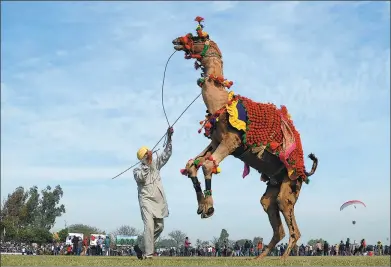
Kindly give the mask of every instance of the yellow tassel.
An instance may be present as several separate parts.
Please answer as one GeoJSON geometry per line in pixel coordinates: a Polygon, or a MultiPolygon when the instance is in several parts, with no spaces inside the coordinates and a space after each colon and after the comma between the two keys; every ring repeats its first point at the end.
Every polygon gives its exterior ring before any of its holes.
{"type": "Polygon", "coordinates": [[[216,171],[217,174],[221,172],[221,168],[219,166],[218,168],[217,166],[216,171]]]}

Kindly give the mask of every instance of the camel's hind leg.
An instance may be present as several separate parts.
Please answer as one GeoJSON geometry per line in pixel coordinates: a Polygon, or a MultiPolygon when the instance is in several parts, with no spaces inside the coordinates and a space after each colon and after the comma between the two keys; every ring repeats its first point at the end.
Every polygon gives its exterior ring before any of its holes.
{"type": "Polygon", "coordinates": [[[277,244],[279,242],[285,237],[285,234],[280,215],[280,213],[277,201],[277,197],[280,191],[280,187],[278,186],[268,185],[265,193],[262,197],[260,201],[262,205],[264,210],[267,214],[269,218],[270,223],[273,229],[273,236],[270,242],[264,252],[256,258],[261,259],[268,255],[268,254],[277,244]]]}
{"type": "Polygon", "coordinates": [[[284,260],[288,257],[292,248],[294,247],[301,236],[295,217],[294,208],[299,196],[302,184],[302,180],[300,179],[293,182],[287,175],[284,179],[280,189],[280,192],[277,198],[278,205],[281,212],[282,212],[288,227],[290,236],[288,246],[282,257],[284,260]]]}

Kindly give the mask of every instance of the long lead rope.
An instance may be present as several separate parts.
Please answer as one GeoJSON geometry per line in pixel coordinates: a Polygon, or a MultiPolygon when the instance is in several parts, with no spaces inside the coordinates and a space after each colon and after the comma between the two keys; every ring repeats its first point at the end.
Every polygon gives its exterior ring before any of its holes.
{"type": "Polygon", "coordinates": [[[171,54],[166,63],[164,71],[162,84],[161,91],[161,102],[163,110],[168,126],[169,128],[170,126],[170,122],[169,124],[168,116],[167,116],[164,104],[164,98],[163,100],[164,95],[164,91],[165,77],[168,64],[171,58],[177,51],[175,49],[174,52],[171,54]]]}
{"type": "MultiPolygon", "coordinates": [[[[171,126],[170,125],[164,106],[163,95],[164,85],[165,75],[168,63],[173,55],[177,51],[173,51],[175,52],[168,58],[165,68],[163,77],[162,88],[162,103],[163,109],[166,119],[167,122],[170,128],[171,127],[173,127],[183,115],[198,98],[200,97],[202,93],[199,93],[193,100],[184,110],[174,122],[171,126]]],[[[117,175],[110,179],[114,179],[118,177],[126,172],[132,168],[138,165],[141,161],[139,161],[117,175]]],[[[159,140],[156,144],[152,149],[153,153],[157,152],[153,150],[157,147],[157,146],[167,134],[167,131],[159,140]]]]}

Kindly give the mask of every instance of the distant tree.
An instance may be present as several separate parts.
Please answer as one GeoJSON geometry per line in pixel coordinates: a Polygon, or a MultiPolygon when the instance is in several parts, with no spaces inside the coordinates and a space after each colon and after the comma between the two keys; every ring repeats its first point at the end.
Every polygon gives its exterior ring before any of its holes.
{"type": "Polygon", "coordinates": [[[42,195],[38,208],[37,215],[38,213],[37,222],[37,226],[41,228],[45,228],[49,230],[54,226],[56,218],[62,215],[65,211],[65,207],[63,204],[59,205],[59,203],[63,195],[63,191],[60,185],[58,185],[52,190],[51,186],[47,186],[44,190],[41,191],[42,195]]]}
{"type": "Polygon", "coordinates": [[[71,233],[81,233],[85,236],[89,236],[92,234],[105,234],[105,231],[93,226],[82,224],[73,224],[68,227],[68,232],[71,233]]]}
{"type": "Polygon", "coordinates": [[[204,247],[205,247],[210,245],[209,241],[202,241],[201,246],[204,247]]]}
{"type": "Polygon", "coordinates": [[[140,231],[134,227],[132,227],[128,225],[123,225],[119,227],[112,233],[114,236],[121,235],[132,236],[136,236],[140,235],[140,231]]]}
{"type": "Polygon", "coordinates": [[[58,233],[58,235],[60,242],[65,242],[69,232],[68,229],[69,228],[63,228],[65,229],[61,229],[58,233]]]}
{"type": "Polygon", "coordinates": [[[219,238],[215,237],[213,237],[211,241],[213,245],[219,244],[219,238]]]}
{"type": "Polygon", "coordinates": [[[171,237],[174,241],[175,239],[176,245],[178,247],[181,245],[179,244],[183,244],[185,240],[186,236],[187,235],[183,232],[179,230],[175,230],[173,231],[168,234],[170,238],[171,237]]]}
{"type": "Polygon", "coordinates": [[[176,241],[170,238],[166,238],[162,237],[159,241],[156,242],[156,248],[167,248],[176,247],[176,241]]]}
{"type": "Polygon", "coordinates": [[[248,239],[238,239],[240,240],[236,240],[235,243],[237,242],[240,246],[243,246],[247,240],[248,239]]]}
{"type": "Polygon", "coordinates": [[[60,201],[64,193],[59,185],[52,190],[50,186],[47,186],[40,194],[37,186],[33,186],[28,190],[22,187],[17,187],[13,193],[8,194],[7,198],[3,200],[0,215],[1,219],[0,230],[3,240],[17,240],[27,242],[32,242],[41,243],[54,239],[50,231],[58,217],[65,213],[65,209],[64,205],[60,205],[60,201]]]}
{"type": "Polygon", "coordinates": [[[220,244],[223,244],[224,242],[228,242],[229,235],[226,229],[222,229],[220,234],[219,241],[220,244]]]}
{"type": "Polygon", "coordinates": [[[259,237],[257,236],[253,238],[253,243],[255,247],[257,245],[259,241],[263,242],[263,238],[261,237],[259,237]]]}
{"type": "Polygon", "coordinates": [[[197,239],[196,242],[196,247],[198,247],[202,245],[202,240],[201,239],[197,239]]]}
{"type": "Polygon", "coordinates": [[[317,239],[312,239],[307,242],[308,245],[313,246],[315,246],[319,241],[323,246],[324,240],[321,238],[317,239]]]}

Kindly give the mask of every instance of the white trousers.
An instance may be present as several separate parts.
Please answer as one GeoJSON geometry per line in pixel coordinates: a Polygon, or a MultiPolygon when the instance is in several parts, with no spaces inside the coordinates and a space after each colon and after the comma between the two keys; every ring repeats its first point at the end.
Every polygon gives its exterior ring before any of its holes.
{"type": "Polygon", "coordinates": [[[147,216],[143,216],[144,224],[144,239],[145,255],[148,256],[153,256],[154,252],[154,245],[156,241],[162,232],[164,228],[164,219],[162,218],[153,218],[153,216],[149,214],[147,216]]]}

